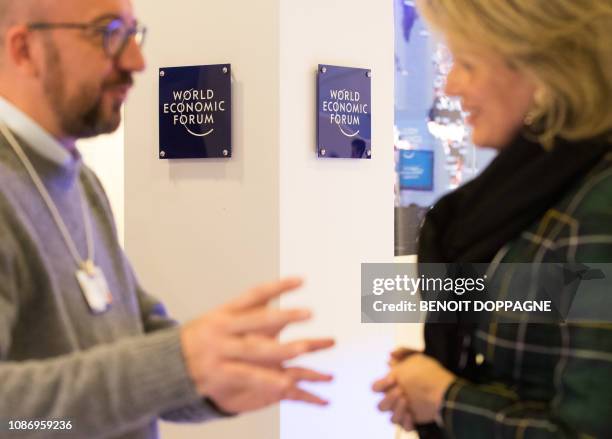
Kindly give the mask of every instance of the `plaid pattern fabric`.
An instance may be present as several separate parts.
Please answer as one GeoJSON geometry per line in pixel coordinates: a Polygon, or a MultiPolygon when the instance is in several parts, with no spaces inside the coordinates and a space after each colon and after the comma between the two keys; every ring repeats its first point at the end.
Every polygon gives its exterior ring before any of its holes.
{"type": "MultiPolygon", "coordinates": [[[[478,382],[469,382],[458,379],[447,391],[441,414],[443,429],[447,437],[460,439],[527,438],[612,438],[612,324],[536,324],[528,322],[509,323],[482,322],[466,343],[465,355],[474,355],[478,370],[478,382]]],[[[608,153],[575,189],[516,240],[500,250],[493,263],[533,262],[612,263],[612,153],[608,153]]]]}

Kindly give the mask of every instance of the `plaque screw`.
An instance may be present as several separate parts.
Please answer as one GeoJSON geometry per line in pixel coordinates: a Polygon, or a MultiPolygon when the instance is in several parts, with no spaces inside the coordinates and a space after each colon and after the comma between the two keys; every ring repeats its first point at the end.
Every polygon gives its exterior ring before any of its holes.
{"type": "Polygon", "coordinates": [[[166,156],[166,155],[165,151],[160,151],[160,157],[162,157],[162,158],[166,156]]]}
{"type": "Polygon", "coordinates": [[[228,72],[228,68],[224,66],[222,70],[224,74],[227,74],[228,72]]]}
{"type": "Polygon", "coordinates": [[[367,77],[370,78],[372,77],[372,73],[371,71],[367,71],[366,74],[367,77]]]}
{"type": "Polygon", "coordinates": [[[320,70],[321,72],[321,73],[325,74],[327,71],[327,69],[324,65],[323,68],[322,66],[320,70]]]}
{"type": "Polygon", "coordinates": [[[367,157],[371,157],[372,153],[371,154],[371,150],[367,150],[366,153],[367,157]]]}
{"type": "Polygon", "coordinates": [[[229,151],[226,149],[225,148],[222,152],[223,156],[227,157],[229,155],[229,151]]]}
{"type": "Polygon", "coordinates": [[[326,150],[325,149],[321,149],[320,151],[320,155],[323,156],[327,155],[326,154],[326,150]]]}
{"type": "Polygon", "coordinates": [[[159,74],[160,74],[160,77],[164,77],[165,75],[165,71],[161,70],[159,74]]]}

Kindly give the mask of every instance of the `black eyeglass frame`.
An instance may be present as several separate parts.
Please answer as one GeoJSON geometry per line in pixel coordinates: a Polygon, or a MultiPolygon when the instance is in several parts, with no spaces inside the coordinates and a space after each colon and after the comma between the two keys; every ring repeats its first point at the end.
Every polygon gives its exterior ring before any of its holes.
{"type": "Polygon", "coordinates": [[[26,24],[29,31],[41,31],[61,29],[89,31],[92,32],[102,34],[103,38],[103,47],[106,55],[112,58],[118,57],[125,49],[131,37],[136,36],[136,41],[139,47],[143,46],[147,30],[146,26],[137,23],[128,27],[124,21],[118,17],[105,24],[98,23],[99,20],[89,23],[74,23],[60,22],[56,23],[50,22],[35,22],[26,24]],[[123,28],[125,31],[120,44],[115,48],[111,47],[111,39],[115,30],[123,28]]]}

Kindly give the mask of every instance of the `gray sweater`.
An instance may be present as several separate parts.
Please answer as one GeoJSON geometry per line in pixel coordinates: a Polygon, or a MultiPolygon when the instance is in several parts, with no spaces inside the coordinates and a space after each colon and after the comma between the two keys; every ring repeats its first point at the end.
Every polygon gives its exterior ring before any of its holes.
{"type": "Polygon", "coordinates": [[[118,242],[109,203],[95,175],[77,158],[61,166],[43,157],[21,142],[60,211],[81,255],[86,255],[86,242],[78,186],[81,185],[92,220],[95,243],[95,262],[103,270],[113,296],[113,307],[103,315],[91,314],[75,277],[76,266],[50,214],[22,165],[4,138],[0,135],[0,438],[98,438],[149,439],[158,437],[156,421],[158,417],[173,421],[204,421],[221,415],[199,397],[185,367],[180,344],[179,331],[174,322],[167,317],[163,306],[142,290],[118,242]],[[71,420],[72,430],[9,432],[9,420],[71,420]]]}

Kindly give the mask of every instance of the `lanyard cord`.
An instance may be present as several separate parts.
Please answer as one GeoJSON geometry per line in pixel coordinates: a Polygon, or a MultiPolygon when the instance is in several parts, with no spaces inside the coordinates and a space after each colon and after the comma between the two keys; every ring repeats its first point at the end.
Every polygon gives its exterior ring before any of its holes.
{"type": "Polygon", "coordinates": [[[80,198],[81,208],[84,222],[87,248],[87,259],[84,261],[79,253],[66,225],[61,216],[58,209],[53,200],[32,164],[14,136],[8,129],[4,123],[0,122],[0,131],[13,149],[25,168],[46,205],[63,238],[67,248],[79,269],[85,270],[89,274],[93,274],[95,266],[93,262],[94,254],[94,246],[91,219],[86,209],[84,196],[80,184],[77,182],[80,198]]]}

